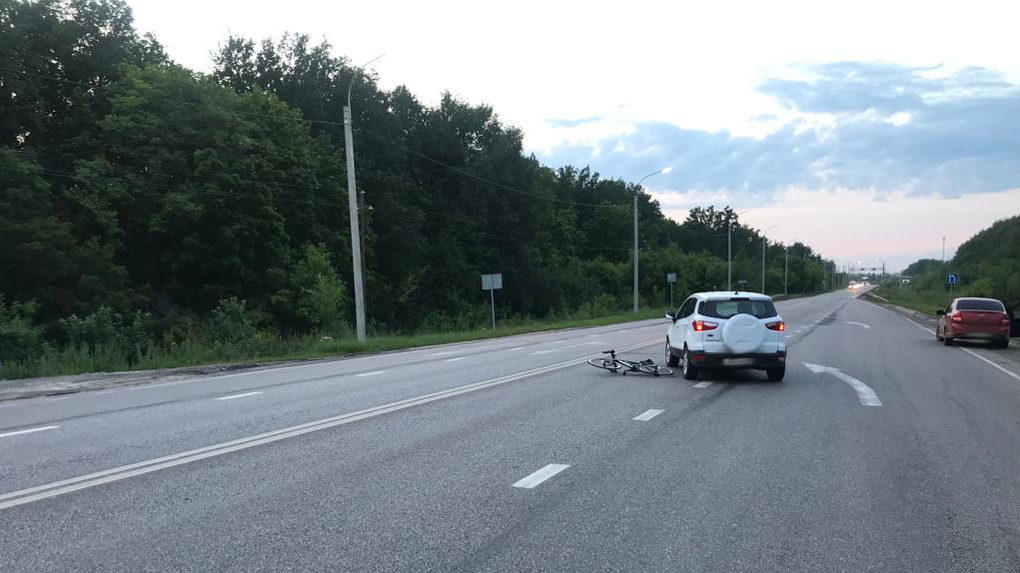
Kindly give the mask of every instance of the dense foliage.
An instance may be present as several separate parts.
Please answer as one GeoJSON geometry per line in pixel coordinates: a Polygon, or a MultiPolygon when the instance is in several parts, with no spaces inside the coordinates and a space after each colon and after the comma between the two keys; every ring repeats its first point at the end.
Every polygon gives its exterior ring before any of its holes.
{"type": "Polygon", "coordinates": [[[934,306],[943,306],[949,302],[950,292],[946,282],[946,274],[952,272],[958,275],[959,284],[953,288],[953,296],[976,296],[997,298],[1013,309],[1020,308],[1020,275],[1017,271],[1020,266],[1020,215],[996,222],[959,246],[953,259],[945,263],[934,259],[922,259],[908,266],[902,274],[911,278],[910,284],[886,288],[893,291],[893,296],[913,296],[929,303],[922,310],[930,312],[934,306]]]}
{"type": "MultiPolygon", "coordinates": [[[[480,273],[503,272],[505,289],[498,294],[499,314],[508,317],[595,316],[625,309],[631,293],[632,199],[639,196],[642,300],[663,307],[668,300],[667,272],[678,272],[677,297],[695,289],[726,288],[726,220],[733,220],[734,279],[759,288],[761,235],[740,223],[730,209],[696,208],[682,224],[664,217],[657,202],[633,184],[605,179],[585,168],[548,168],[524,152],[521,131],[502,123],[491,108],[444,95],[435,107],[423,104],[403,86],[384,91],[324,44],[312,45],[306,36],[286,35],[278,42],[229,37],[215,57],[215,72],[205,76],[174,65],[154,38],[138,36],[123,0],[0,0],[0,335],[0,361],[26,360],[36,352],[113,345],[128,357],[179,344],[258,336],[347,335],[353,311],[342,110],[352,78],[358,77],[351,91],[370,326],[375,332],[469,329],[486,323],[488,298],[479,288],[480,273]]],[[[822,287],[825,263],[804,244],[789,247],[790,292],[814,291],[822,287]]],[[[768,292],[782,292],[784,246],[769,244],[768,292]]]]}

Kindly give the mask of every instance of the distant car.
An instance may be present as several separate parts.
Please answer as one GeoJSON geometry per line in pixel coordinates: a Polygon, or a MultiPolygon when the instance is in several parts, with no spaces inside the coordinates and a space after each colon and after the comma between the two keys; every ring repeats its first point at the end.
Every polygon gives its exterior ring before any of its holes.
{"type": "Polygon", "coordinates": [[[765,370],[769,381],[782,381],[784,377],[787,352],[785,341],[785,323],[776,310],[771,297],[759,293],[726,291],[696,293],[687,298],[675,313],[667,313],[666,317],[671,321],[666,337],[665,358],[669,366],[680,366],[685,379],[692,380],[697,379],[701,369],[706,368],[765,370]]]}
{"type": "Polygon", "coordinates": [[[936,312],[939,316],[935,334],[936,340],[941,341],[948,346],[958,339],[989,341],[1001,348],[1009,347],[1010,319],[1003,303],[999,300],[987,298],[957,298],[944,310],[940,309],[936,312]]]}

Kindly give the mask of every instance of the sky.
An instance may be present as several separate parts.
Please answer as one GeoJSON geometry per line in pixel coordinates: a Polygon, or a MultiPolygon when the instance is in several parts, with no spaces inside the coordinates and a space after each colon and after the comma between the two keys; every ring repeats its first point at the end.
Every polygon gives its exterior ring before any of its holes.
{"type": "Polygon", "coordinates": [[[884,261],[894,271],[921,257],[941,258],[943,236],[948,252],[994,221],[1020,213],[1020,45],[1018,2],[816,2],[536,2],[418,1],[361,2],[218,0],[130,0],[138,30],[154,32],[174,61],[201,72],[211,70],[211,53],[231,34],[260,39],[297,31],[331,43],[336,53],[359,65],[385,53],[371,67],[383,89],[405,84],[425,103],[435,103],[445,90],[473,104],[492,104],[502,121],[524,130],[526,148],[548,166],[589,165],[604,177],[634,180],[669,165],[672,172],[647,179],[646,187],[668,215],[682,222],[691,206],[733,205],[745,223],[770,230],[769,239],[788,243],[798,239],[840,263],[884,261]]]}

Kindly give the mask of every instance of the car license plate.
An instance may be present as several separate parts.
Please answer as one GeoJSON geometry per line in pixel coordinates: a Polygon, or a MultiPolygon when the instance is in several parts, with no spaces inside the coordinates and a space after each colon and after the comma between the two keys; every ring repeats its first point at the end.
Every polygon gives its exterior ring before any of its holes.
{"type": "Polygon", "coordinates": [[[723,360],[723,366],[749,366],[754,363],[754,359],[750,358],[728,358],[723,360]]]}

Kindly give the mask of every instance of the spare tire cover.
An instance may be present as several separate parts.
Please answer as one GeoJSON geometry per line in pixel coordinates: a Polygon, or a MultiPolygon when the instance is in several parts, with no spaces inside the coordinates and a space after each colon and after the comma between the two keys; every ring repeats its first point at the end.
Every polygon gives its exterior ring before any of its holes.
{"type": "Polygon", "coordinates": [[[722,330],[722,340],[724,344],[731,352],[741,354],[755,352],[762,346],[766,333],[766,328],[759,319],[749,314],[737,314],[727,320],[722,330]]]}

